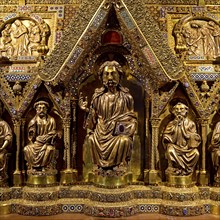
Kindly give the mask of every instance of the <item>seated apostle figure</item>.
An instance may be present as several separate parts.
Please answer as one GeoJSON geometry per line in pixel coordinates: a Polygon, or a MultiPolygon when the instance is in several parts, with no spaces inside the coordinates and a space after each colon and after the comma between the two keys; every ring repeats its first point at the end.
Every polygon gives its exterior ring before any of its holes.
{"type": "Polygon", "coordinates": [[[8,123],[1,118],[3,111],[4,107],[2,102],[0,102],[0,182],[6,180],[8,176],[7,173],[7,161],[8,147],[11,145],[12,141],[12,131],[8,123]]]}
{"type": "Polygon", "coordinates": [[[194,122],[187,116],[188,111],[188,107],[182,102],[178,102],[173,106],[172,111],[175,117],[174,120],[170,121],[166,127],[163,136],[162,141],[166,151],[166,155],[168,160],[168,167],[166,173],[174,175],[186,176],[190,174],[194,171],[199,158],[199,152],[197,148],[201,142],[200,136],[197,132],[196,126],[194,122]]]}
{"type": "Polygon", "coordinates": [[[24,147],[24,152],[25,158],[27,162],[28,168],[34,171],[45,171],[46,168],[50,168],[51,162],[54,156],[55,148],[55,141],[57,136],[56,127],[56,123],[54,118],[48,114],[48,110],[50,106],[48,102],[43,100],[35,102],[34,107],[36,110],[36,114],[29,123],[28,128],[28,136],[29,144],[24,147]]]}
{"type": "Polygon", "coordinates": [[[209,147],[210,152],[211,152],[212,163],[214,168],[214,178],[215,182],[219,183],[220,185],[220,122],[218,122],[215,127],[213,133],[211,141],[211,145],[209,147]]]}

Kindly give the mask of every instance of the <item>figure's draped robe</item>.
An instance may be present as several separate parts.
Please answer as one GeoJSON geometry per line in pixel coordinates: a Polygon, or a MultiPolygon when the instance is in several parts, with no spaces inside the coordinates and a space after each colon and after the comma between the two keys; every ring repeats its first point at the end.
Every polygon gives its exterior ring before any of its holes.
{"type": "MultiPolygon", "coordinates": [[[[0,148],[2,147],[5,141],[8,141],[10,145],[12,141],[12,132],[10,127],[7,122],[3,121],[5,120],[0,120],[0,148]]],[[[0,152],[0,172],[3,172],[4,168],[5,170],[6,162],[6,155],[7,151],[8,150],[4,149],[0,152]]]]}
{"type": "Polygon", "coordinates": [[[104,88],[96,89],[92,99],[90,110],[87,118],[85,126],[93,131],[94,131],[89,137],[90,144],[92,149],[93,160],[94,164],[104,168],[107,167],[111,167],[126,163],[130,160],[133,142],[133,137],[137,123],[136,116],[133,110],[133,99],[126,88],[120,87],[119,91],[115,94],[112,94],[104,92],[104,88]],[[116,125],[120,123],[124,125],[125,134],[121,134],[117,133],[116,125]]]}
{"type": "Polygon", "coordinates": [[[199,153],[197,149],[201,141],[199,134],[197,134],[196,127],[195,123],[188,118],[184,118],[182,122],[178,122],[178,121],[179,120],[175,119],[168,124],[164,132],[163,139],[163,143],[166,148],[166,152],[167,154],[168,160],[172,161],[173,167],[176,168],[183,170],[183,174],[188,174],[193,172],[193,170],[197,163],[199,158],[199,153]]]}
{"type": "Polygon", "coordinates": [[[212,158],[213,164],[216,169],[220,166],[220,122],[218,122],[215,128],[213,133],[210,147],[212,158]]]}
{"type": "Polygon", "coordinates": [[[28,50],[27,46],[28,47],[29,40],[28,39],[28,31],[26,27],[22,24],[17,28],[16,32],[14,32],[14,38],[16,38],[16,52],[17,50],[16,55],[18,56],[27,55],[28,50]]]}
{"type": "Polygon", "coordinates": [[[37,139],[32,143],[31,143],[24,148],[25,157],[29,164],[33,167],[43,167],[47,166],[50,162],[52,158],[54,147],[52,142],[56,134],[56,123],[54,118],[48,115],[46,120],[41,120],[39,116],[35,116],[30,122],[28,128],[28,134],[31,136],[33,132],[33,136],[37,139]]]}

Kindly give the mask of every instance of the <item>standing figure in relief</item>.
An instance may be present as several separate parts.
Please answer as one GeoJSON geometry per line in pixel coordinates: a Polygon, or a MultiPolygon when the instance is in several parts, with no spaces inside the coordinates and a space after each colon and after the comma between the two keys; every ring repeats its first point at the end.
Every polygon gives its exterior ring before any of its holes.
{"type": "Polygon", "coordinates": [[[1,35],[1,40],[0,49],[1,55],[4,51],[6,56],[12,56],[14,52],[14,48],[12,44],[11,32],[12,34],[11,24],[6,24],[4,29],[2,30],[1,35]]]}
{"type": "Polygon", "coordinates": [[[188,107],[181,102],[177,102],[172,109],[172,113],[174,114],[175,118],[173,121],[169,122],[167,126],[164,131],[162,141],[165,148],[168,161],[168,167],[166,172],[172,175],[178,175],[185,176],[191,174],[194,170],[199,158],[199,153],[197,148],[201,142],[201,137],[197,132],[195,123],[187,117],[188,107]]]}
{"type": "Polygon", "coordinates": [[[215,44],[214,37],[212,35],[212,31],[210,27],[210,25],[208,25],[208,23],[205,24],[201,26],[201,31],[203,42],[203,51],[205,56],[213,57],[215,54],[215,44]]]}
{"type": "Polygon", "coordinates": [[[214,44],[215,54],[214,58],[218,57],[220,54],[220,26],[213,21],[209,21],[208,24],[209,29],[214,39],[214,43],[216,44],[214,44]]]}
{"type": "Polygon", "coordinates": [[[88,105],[87,99],[84,101],[81,93],[79,100],[79,107],[88,113],[85,123],[85,128],[89,129],[89,142],[92,149],[93,163],[98,169],[111,170],[126,170],[129,160],[130,162],[133,143],[133,136],[136,130],[137,122],[136,115],[134,111],[134,101],[127,88],[122,87],[119,83],[122,75],[124,74],[119,63],[115,61],[106,61],[101,66],[99,70],[99,76],[104,86],[96,89],[91,101],[90,109],[86,106],[88,105]]]}
{"type": "Polygon", "coordinates": [[[13,32],[13,36],[16,40],[15,47],[16,48],[15,53],[14,55],[19,56],[26,56],[28,53],[28,46],[29,42],[28,37],[28,30],[26,26],[19,20],[16,20],[14,23],[15,27],[13,32]]]}
{"type": "Polygon", "coordinates": [[[215,173],[214,176],[214,180],[220,184],[220,123],[219,121],[216,125],[214,130],[213,133],[211,141],[211,146],[210,144],[209,149],[211,152],[212,161],[215,173]]]}
{"type": "Polygon", "coordinates": [[[4,109],[2,102],[0,102],[0,181],[4,181],[7,177],[7,166],[6,168],[7,160],[7,149],[10,145],[12,141],[12,131],[10,127],[7,122],[2,119],[1,117],[3,112],[3,107],[4,109]]]}
{"type": "Polygon", "coordinates": [[[46,45],[48,44],[48,40],[50,35],[50,28],[48,24],[44,21],[42,20],[40,23],[41,37],[42,41],[41,39],[41,43],[42,45],[46,45]]]}
{"type": "Polygon", "coordinates": [[[190,22],[190,35],[188,43],[190,48],[192,49],[191,51],[196,55],[203,55],[203,46],[201,30],[201,25],[197,24],[199,23],[194,22],[190,22]]]}
{"type": "Polygon", "coordinates": [[[29,32],[29,42],[30,42],[28,46],[28,50],[30,55],[32,55],[33,51],[37,51],[38,46],[40,45],[41,39],[41,32],[39,26],[32,21],[30,21],[29,32]]]}
{"type": "Polygon", "coordinates": [[[49,104],[49,103],[43,100],[39,100],[41,101],[37,101],[34,105],[35,110],[36,108],[36,114],[32,120],[30,122],[28,126],[28,137],[29,143],[28,145],[24,147],[24,152],[27,163],[29,169],[36,170],[45,171],[45,168],[49,168],[52,159],[54,155],[55,149],[55,139],[57,136],[56,127],[56,123],[54,118],[48,114],[49,104]]]}

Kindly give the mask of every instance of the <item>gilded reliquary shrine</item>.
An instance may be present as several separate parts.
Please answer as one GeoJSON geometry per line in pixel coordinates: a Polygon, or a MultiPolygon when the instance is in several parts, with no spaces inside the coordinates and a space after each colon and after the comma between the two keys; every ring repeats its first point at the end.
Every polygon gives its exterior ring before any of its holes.
{"type": "Polygon", "coordinates": [[[99,217],[122,217],[145,213],[160,214],[174,216],[194,216],[207,214],[220,215],[220,32],[220,2],[213,0],[141,0],[15,0],[9,1],[1,0],[0,5],[0,69],[1,73],[0,100],[0,214],[16,213],[22,215],[53,215],[63,213],[79,213],[99,217]]]}

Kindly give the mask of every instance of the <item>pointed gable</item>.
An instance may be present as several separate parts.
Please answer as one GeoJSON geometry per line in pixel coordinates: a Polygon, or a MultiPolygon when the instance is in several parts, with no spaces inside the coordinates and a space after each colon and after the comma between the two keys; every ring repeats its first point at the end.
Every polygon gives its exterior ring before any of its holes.
{"type": "Polygon", "coordinates": [[[145,10],[143,10],[144,6],[141,2],[125,1],[125,3],[120,0],[113,2],[106,0],[102,2],[98,1],[84,1],[75,17],[70,24],[68,29],[65,32],[60,44],[56,46],[50,57],[47,58],[45,63],[38,73],[42,80],[48,81],[60,79],[64,81],[69,79],[69,75],[74,73],[80,67],[79,63],[83,61],[88,53],[92,43],[97,43],[101,37],[101,31],[103,31],[103,22],[109,21],[110,17],[108,15],[113,3],[115,10],[120,22],[123,22],[122,26],[124,25],[126,33],[122,33],[125,35],[129,35],[134,38],[138,38],[140,41],[135,43],[143,58],[146,63],[146,67],[150,69],[156,81],[160,81],[162,76],[164,81],[173,80],[180,78],[183,72],[183,68],[180,62],[172,52],[162,35],[157,24],[145,10]]]}

